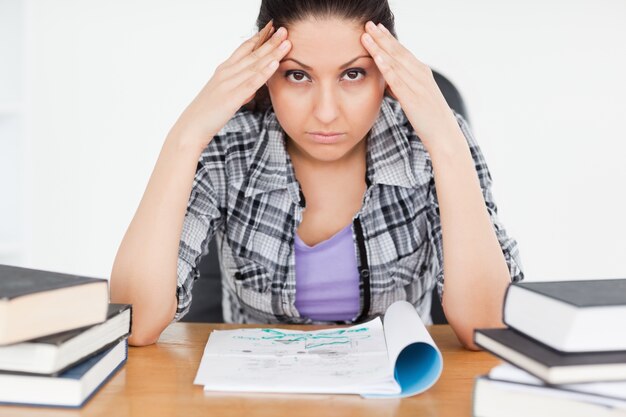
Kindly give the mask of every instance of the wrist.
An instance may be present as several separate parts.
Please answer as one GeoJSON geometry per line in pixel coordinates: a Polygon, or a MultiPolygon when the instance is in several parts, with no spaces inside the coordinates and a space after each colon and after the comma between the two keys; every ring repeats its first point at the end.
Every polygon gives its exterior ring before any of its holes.
{"type": "Polygon", "coordinates": [[[214,134],[201,131],[190,126],[176,123],[171,129],[167,136],[166,141],[170,143],[177,148],[183,151],[194,152],[199,155],[206,147],[210,142],[214,136],[214,134]]]}
{"type": "Polygon", "coordinates": [[[421,138],[425,148],[433,161],[438,160],[448,160],[457,158],[466,154],[471,155],[469,151],[469,146],[465,137],[459,126],[455,122],[455,125],[441,131],[426,138],[421,138]]]}
{"type": "Polygon", "coordinates": [[[174,128],[167,134],[166,143],[173,148],[181,152],[192,153],[199,156],[209,143],[213,136],[206,137],[206,135],[201,134],[188,130],[184,130],[174,128]]]}

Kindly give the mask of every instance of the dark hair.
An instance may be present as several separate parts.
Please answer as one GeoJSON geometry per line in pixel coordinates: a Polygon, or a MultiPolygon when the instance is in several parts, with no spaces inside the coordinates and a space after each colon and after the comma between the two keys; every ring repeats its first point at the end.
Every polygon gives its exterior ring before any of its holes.
{"type": "MultiPolygon", "coordinates": [[[[291,24],[311,18],[327,18],[334,17],[358,22],[364,25],[367,21],[371,21],[375,24],[381,23],[396,37],[394,17],[387,0],[262,0],[259,13],[256,22],[257,30],[262,29],[269,21],[273,19],[273,26],[277,29],[282,26],[288,29],[291,24]]],[[[253,100],[244,107],[254,111],[265,111],[271,104],[267,86],[263,85],[257,92],[253,100]]]]}

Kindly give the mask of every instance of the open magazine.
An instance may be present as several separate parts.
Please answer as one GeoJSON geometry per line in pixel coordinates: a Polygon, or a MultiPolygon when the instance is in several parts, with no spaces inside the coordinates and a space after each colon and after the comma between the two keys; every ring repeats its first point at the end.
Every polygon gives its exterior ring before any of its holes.
{"type": "Polygon", "coordinates": [[[209,391],[359,394],[365,397],[403,397],[418,394],[430,388],[440,377],[443,366],[442,355],[424,326],[414,307],[406,301],[397,301],[386,310],[383,322],[378,317],[368,322],[350,327],[334,328],[315,331],[298,331],[266,328],[213,331],[210,335],[194,382],[209,391]]]}

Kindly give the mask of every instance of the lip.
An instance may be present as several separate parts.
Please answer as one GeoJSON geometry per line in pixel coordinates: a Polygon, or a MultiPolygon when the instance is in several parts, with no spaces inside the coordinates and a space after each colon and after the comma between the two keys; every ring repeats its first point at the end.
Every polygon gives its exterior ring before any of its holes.
{"type": "Polygon", "coordinates": [[[344,133],[336,132],[307,132],[308,134],[315,142],[325,144],[332,144],[338,142],[344,135],[344,133]]]}

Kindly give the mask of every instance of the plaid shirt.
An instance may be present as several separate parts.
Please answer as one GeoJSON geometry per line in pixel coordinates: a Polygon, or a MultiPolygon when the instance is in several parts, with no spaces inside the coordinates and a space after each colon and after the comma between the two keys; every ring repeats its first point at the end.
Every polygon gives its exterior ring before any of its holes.
{"type": "MultiPolygon", "coordinates": [[[[314,323],[301,316],[295,306],[296,286],[294,251],[294,237],[306,205],[289,156],[285,149],[285,135],[271,107],[263,113],[255,113],[241,108],[211,141],[200,157],[185,217],[179,248],[177,275],[178,306],[174,322],[184,316],[190,308],[192,285],[199,275],[197,267],[201,257],[206,255],[211,238],[215,235],[220,259],[223,288],[222,302],[225,321],[243,323],[314,323]]],[[[352,227],[360,279],[360,314],[354,321],[362,321],[384,313],[389,305],[399,299],[413,303],[425,324],[430,324],[431,291],[437,285],[440,298],[443,293],[443,261],[442,234],[431,160],[397,101],[385,96],[378,117],[367,137],[367,188],[361,209],[354,217],[352,227]]],[[[508,235],[497,217],[497,209],[490,190],[491,178],[484,158],[464,119],[455,111],[456,118],[469,144],[487,208],[513,281],[523,279],[517,243],[508,235]]]]}

